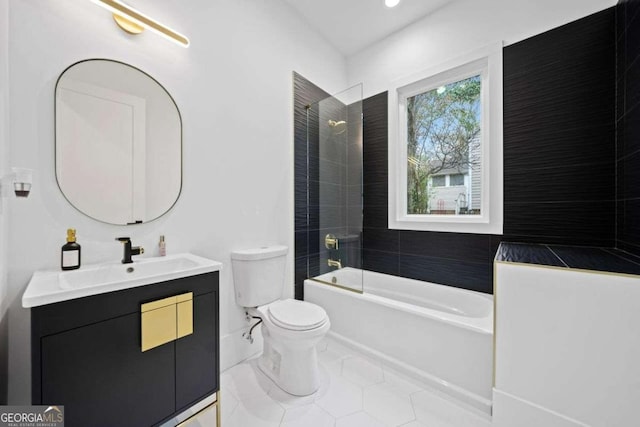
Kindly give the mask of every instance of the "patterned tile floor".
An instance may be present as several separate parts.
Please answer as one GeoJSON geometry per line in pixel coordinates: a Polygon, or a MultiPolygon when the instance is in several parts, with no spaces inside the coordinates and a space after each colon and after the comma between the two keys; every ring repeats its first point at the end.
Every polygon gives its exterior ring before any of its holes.
{"type": "MultiPolygon", "coordinates": [[[[321,373],[321,387],[315,394],[305,397],[292,396],[281,390],[259,370],[255,359],[244,362],[229,369],[221,374],[222,427],[377,427],[394,426],[415,427],[490,427],[491,423],[488,417],[471,412],[434,392],[425,389],[377,362],[327,337],[317,348],[321,373]]],[[[185,427],[207,427],[215,425],[215,411],[204,411],[187,422],[185,427]]]]}

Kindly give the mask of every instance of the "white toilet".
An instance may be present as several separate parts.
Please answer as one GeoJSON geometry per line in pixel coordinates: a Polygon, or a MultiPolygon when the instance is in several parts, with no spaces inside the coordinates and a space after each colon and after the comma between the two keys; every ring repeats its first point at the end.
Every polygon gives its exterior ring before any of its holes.
{"type": "Polygon", "coordinates": [[[258,361],[258,367],[283,390],[293,395],[304,396],[314,393],[319,387],[319,376],[316,347],[317,342],[326,334],[330,327],[330,321],[324,309],[312,303],[291,299],[281,299],[285,275],[286,255],[288,250],[287,246],[273,246],[231,252],[236,303],[245,308],[250,315],[262,319],[262,332],[264,340],[263,352],[258,361]]]}

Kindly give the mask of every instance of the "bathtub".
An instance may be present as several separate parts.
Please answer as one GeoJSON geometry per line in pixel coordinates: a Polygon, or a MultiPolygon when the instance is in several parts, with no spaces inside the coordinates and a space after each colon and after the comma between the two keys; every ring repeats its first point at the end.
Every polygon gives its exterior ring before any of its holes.
{"type": "Polygon", "coordinates": [[[493,297],[486,294],[347,267],[304,281],[304,299],[317,304],[326,309],[332,324],[330,334],[336,339],[360,350],[423,383],[487,414],[491,412],[493,357],[493,297]],[[355,290],[363,288],[363,293],[328,285],[333,282],[355,290]]]}

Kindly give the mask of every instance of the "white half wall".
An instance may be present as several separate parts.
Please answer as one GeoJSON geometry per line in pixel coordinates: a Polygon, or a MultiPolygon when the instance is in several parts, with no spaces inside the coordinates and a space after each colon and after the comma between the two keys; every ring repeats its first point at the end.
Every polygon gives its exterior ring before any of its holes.
{"type": "Polygon", "coordinates": [[[561,427],[579,425],[617,427],[638,425],[637,407],[640,400],[640,341],[637,336],[637,326],[640,322],[640,280],[637,276],[513,263],[495,262],[495,342],[494,427],[561,427]]]}
{"type": "MultiPolygon", "coordinates": [[[[28,199],[11,201],[8,269],[9,325],[9,403],[24,404],[30,403],[30,378],[29,311],[21,308],[20,298],[34,270],[59,268],[60,249],[68,227],[77,228],[78,241],[82,246],[83,264],[120,260],[122,248],[113,238],[129,235],[135,244],[146,248],[145,256],[157,256],[159,235],[166,235],[168,253],[189,252],[224,262],[220,285],[221,336],[241,335],[246,325],[243,310],[235,305],[229,252],[235,249],[282,243],[290,247],[285,294],[293,296],[293,94],[292,71],[297,71],[332,93],[346,88],[346,65],[343,57],[310,29],[294,11],[281,0],[224,0],[220,1],[132,0],[127,3],[190,37],[192,45],[186,50],[149,32],[133,37],[116,28],[110,13],[88,1],[41,0],[37,1],[9,0],[9,47],[11,164],[35,169],[32,192],[28,199]],[[57,187],[54,170],[54,89],[58,76],[68,65],[87,58],[105,58],[123,61],[144,70],[160,82],[174,98],[183,116],[183,191],[174,209],[158,220],[137,226],[113,226],[92,220],[71,207],[57,187]]],[[[236,345],[242,348],[221,348],[222,366],[230,366],[260,348],[238,339],[225,339],[223,346],[236,345]]]]}
{"type": "Polygon", "coordinates": [[[347,61],[349,85],[364,83],[364,98],[387,90],[393,81],[433,67],[452,59],[494,43],[503,42],[508,45],[615,5],[618,0],[547,0],[525,1],[503,0],[460,0],[452,2],[428,16],[357,53],[349,57],[347,61]]]}

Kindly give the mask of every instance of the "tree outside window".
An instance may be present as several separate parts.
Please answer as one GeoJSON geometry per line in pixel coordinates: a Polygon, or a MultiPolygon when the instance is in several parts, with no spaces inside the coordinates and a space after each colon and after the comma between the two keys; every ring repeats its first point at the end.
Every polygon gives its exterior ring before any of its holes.
{"type": "MultiPolygon", "coordinates": [[[[468,210],[466,205],[464,211],[480,214],[480,210],[481,128],[481,75],[471,77],[450,83],[407,98],[407,214],[431,214],[434,206],[443,206],[447,204],[470,200],[474,200],[473,204],[479,208],[468,210]],[[464,176],[469,174],[469,186],[464,193],[454,194],[435,187],[443,178],[445,173],[456,177],[456,186],[461,181],[464,186],[464,176]]],[[[453,210],[456,214],[460,212],[459,207],[453,210]]],[[[441,209],[435,213],[442,213],[441,209]]]]}

